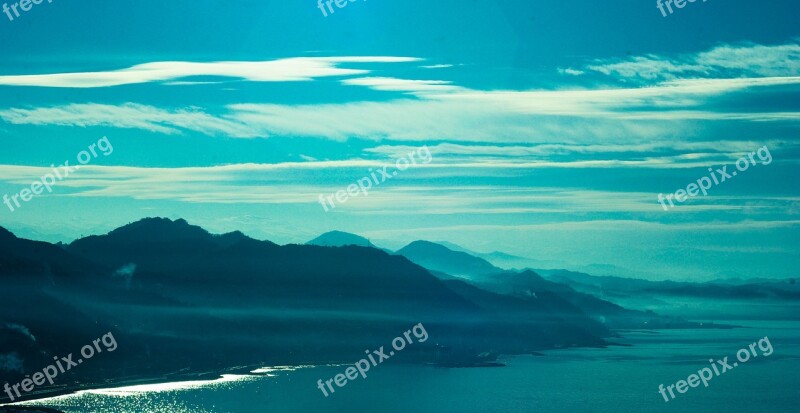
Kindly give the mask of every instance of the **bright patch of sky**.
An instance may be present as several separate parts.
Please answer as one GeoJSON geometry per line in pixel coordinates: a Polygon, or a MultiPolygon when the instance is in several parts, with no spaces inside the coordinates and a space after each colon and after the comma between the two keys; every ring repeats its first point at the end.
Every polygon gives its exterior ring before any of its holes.
{"type": "Polygon", "coordinates": [[[60,242],[100,232],[149,216],[183,218],[216,232],[241,230],[251,236],[281,243],[304,242],[325,231],[337,229],[369,236],[375,243],[395,248],[416,239],[445,240],[482,252],[500,250],[573,269],[598,264],[618,266],[620,275],[691,279],[732,276],[784,277],[797,276],[800,200],[797,183],[800,154],[800,33],[795,2],[785,0],[763,3],[741,0],[696,2],[664,18],[654,2],[406,1],[355,1],[325,17],[313,1],[201,1],[71,2],[59,0],[34,6],[12,21],[0,13],[0,193],[13,195],[105,135],[115,150],[14,211],[0,204],[0,224],[23,237],[60,242]],[[363,197],[354,197],[327,213],[318,202],[319,194],[330,195],[424,144],[431,150],[433,162],[408,169],[363,197]],[[666,212],[656,196],[672,193],[766,145],[774,161],[755,166],[666,212]]]}

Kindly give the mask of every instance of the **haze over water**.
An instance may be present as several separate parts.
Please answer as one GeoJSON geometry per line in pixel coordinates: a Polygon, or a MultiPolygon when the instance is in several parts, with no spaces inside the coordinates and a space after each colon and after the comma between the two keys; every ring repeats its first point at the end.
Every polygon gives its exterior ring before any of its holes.
{"type": "Polygon", "coordinates": [[[768,411],[778,413],[794,413],[800,402],[800,393],[785,390],[785,383],[800,380],[800,329],[794,322],[767,322],[754,329],[742,321],[744,328],[728,330],[679,330],[660,332],[627,332],[619,342],[628,345],[601,349],[579,349],[547,351],[543,357],[522,356],[505,358],[508,367],[450,369],[387,363],[372,371],[366,379],[350,383],[330,397],[312,393],[317,379],[332,377],[342,371],[341,367],[318,367],[280,368],[269,372],[267,376],[229,376],[217,382],[146,387],[125,387],[56,398],[45,403],[69,413],[114,412],[217,413],[236,411],[240,413],[361,410],[391,413],[483,412],[536,411],[548,413],[565,412],[706,412],[713,410],[732,412],[768,411]],[[755,333],[768,335],[775,350],[771,356],[752,360],[710,381],[708,388],[693,388],[666,404],[658,392],[657,385],[673,383],[708,365],[707,359],[734,358],[735,351],[761,338],[755,333]]]}

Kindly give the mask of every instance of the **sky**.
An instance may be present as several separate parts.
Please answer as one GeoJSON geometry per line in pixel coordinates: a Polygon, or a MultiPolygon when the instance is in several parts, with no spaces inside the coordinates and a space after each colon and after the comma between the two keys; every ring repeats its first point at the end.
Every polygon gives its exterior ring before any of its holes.
{"type": "Polygon", "coordinates": [[[310,1],[52,1],[0,15],[0,194],[9,198],[0,208],[0,225],[25,238],[68,242],[82,236],[103,233],[148,216],[182,218],[216,233],[239,230],[253,237],[281,243],[303,243],[330,229],[358,233],[387,248],[398,248],[413,240],[448,241],[479,252],[500,251],[534,259],[552,268],[610,267],[609,274],[657,279],[704,280],[733,277],[797,277],[800,199],[797,183],[800,154],[800,33],[796,3],[786,0],[763,3],[736,0],[695,2],[662,14],[654,1],[419,1],[355,0],[340,8],[310,1]],[[64,171],[47,190],[32,183],[64,171]],[[681,202],[671,200],[693,183],[695,195],[681,202]],[[396,161],[413,153],[417,157],[400,171],[396,161]],[[708,182],[707,196],[697,192],[701,182],[708,182]],[[81,170],[57,168],[67,161],[81,170]]]}

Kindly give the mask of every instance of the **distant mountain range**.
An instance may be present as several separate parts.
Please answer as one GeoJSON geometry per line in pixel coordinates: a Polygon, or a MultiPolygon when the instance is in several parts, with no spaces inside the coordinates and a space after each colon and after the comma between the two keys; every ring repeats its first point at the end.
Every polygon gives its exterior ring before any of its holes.
{"type": "Polygon", "coordinates": [[[548,271],[547,278],[551,280],[565,285],[569,285],[578,290],[593,294],[613,296],[650,294],[719,299],[761,299],[794,300],[800,299],[800,287],[795,280],[754,280],[719,280],[702,283],[697,283],[670,281],[653,281],[607,276],[595,276],[583,273],[564,270],[548,271]]]}
{"type": "MultiPolygon", "coordinates": [[[[567,346],[603,346],[611,331],[590,317],[553,299],[542,303],[523,297],[508,296],[461,285],[453,287],[402,256],[392,255],[373,247],[353,246],[280,245],[250,238],[238,231],[216,236],[183,220],[148,218],[117,229],[105,235],[85,237],[65,246],[20,239],[4,229],[0,230],[0,276],[4,298],[0,303],[0,360],[17,360],[0,366],[0,382],[15,382],[50,363],[53,356],[74,353],[90,339],[112,331],[120,348],[97,363],[86,363],[58,385],[76,385],[114,378],[149,378],[225,369],[232,366],[348,362],[360,352],[422,321],[432,339],[403,353],[401,360],[434,362],[444,357],[449,365],[471,365],[481,353],[516,354],[567,346]]],[[[319,241],[331,244],[331,237],[347,243],[364,241],[338,234],[319,241]]]]}
{"type": "MultiPolygon", "coordinates": [[[[486,291],[493,291],[508,295],[534,294],[541,298],[545,292],[557,294],[559,298],[578,308],[585,314],[613,329],[640,328],[665,328],[709,326],[709,322],[701,323],[688,322],[681,317],[719,318],[723,320],[747,319],[746,310],[734,311],[717,309],[717,300],[775,299],[780,300],[797,300],[800,289],[790,280],[724,280],[707,283],[693,283],[668,281],[660,282],[629,278],[591,275],[584,273],[565,270],[531,270],[527,265],[538,261],[499,252],[480,254],[449,242],[414,241],[396,252],[428,270],[432,274],[451,285],[450,280],[465,281],[486,291]],[[709,307],[693,306],[693,311],[675,311],[676,307],[687,309],[686,301],[699,299],[709,307]],[[656,315],[654,311],[666,311],[670,316],[656,315]],[[491,262],[506,262],[505,266],[495,266],[491,262]],[[523,270],[513,268],[528,268],[523,270]]],[[[771,313],[760,312],[757,316],[773,319],[794,319],[791,308],[777,305],[771,313]]],[[[588,266],[604,273],[614,273],[619,267],[607,265],[588,266]]],[[[337,232],[339,239],[364,239],[356,235],[337,232]]]]}
{"type": "Polygon", "coordinates": [[[493,265],[507,270],[516,269],[520,270],[528,268],[554,268],[560,265],[553,261],[539,260],[510,254],[498,251],[494,251],[489,253],[482,253],[473,251],[456,244],[446,241],[437,241],[437,243],[455,251],[463,252],[482,259],[493,265]]]}
{"type": "MultiPolygon", "coordinates": [[[[548,267],[542,266],[545,261],[512,255],[497,251],[490,253],[478,253],[447,241],[430,242],[426,241],[415,241],[395,252],[420,265],[443,278],[451,276],[480,281],[486,277],[511,270],[521,273],[528,271],[534,271],[541,274],[547,279],[563,286],[570,286],[576,291],[612,298],[631,294],[638,295],[645,293],[689,297],[725,299],[765,299],[770,298],[792,300],[800,298],[800,285],[793,279],[780,280],[766,279],[726,278],[702,283],[671,281],[652,281],[634,278],[604,275],[600,276],[588,274],[584,272],[561,269],[533,269],[548,267]]],[[[633,272],[616,266],[595,264],[581,267],[593,270],[600,273],[633,272]]],[[[333,231],[342,239],[367,240],[356,235],[337,231],[333,231]]],[[[328,245],[348,245],[334,242],[328,245]]]]}
{"type": "Polygon", "coordinates": [[[0,302],[0,382],[15,382],[49,364],[53,356],[73,353],[91,339],[113,331],[120,348],[98,363],[87,363],[52,390],[115,378],[191,377],[198,372],[220,371],[233,366],[349,362],[364,348],[370,348],[421,321],[432,339],[403,353],[403,361],[465,366],[481,364],[488,354],[521,354],[562,347],[606,345],[616,329],[698,327],[702,324],[615,304],[628,298],[670,295],[709,298],[796,300],[799,292],[793,283],[774,281],[699,284],[649,281],[587,275],[563,270],[542,271],[501,269],[483,258],[436,243],[416,240],[394,253],[379,249],[366,238],[342,232],[328,232],[304,245],[283,245],[253,239],[238,231],[216,236],[183,220],[147,218],[101,235],[81,238],[66,246],[21,239],[0,227],[0,280],[3,298],[0,302]]]}
{"type": "Polygon", "coordinates": [[[744,320],[749,319],[800,320],[800,287],[795,279],[776,280],[758,279],[743,280],[739,279],[713,281],[702,283],[697,283],[670,281],[653,281],[618,277],[604,276],[600,277],[583,273],[564,270],[541,271],[545,278],[557,283],[570,286],[577,291],[588,294],[629,307],[640,308],[680,316],[721,320],[744,320]]]}

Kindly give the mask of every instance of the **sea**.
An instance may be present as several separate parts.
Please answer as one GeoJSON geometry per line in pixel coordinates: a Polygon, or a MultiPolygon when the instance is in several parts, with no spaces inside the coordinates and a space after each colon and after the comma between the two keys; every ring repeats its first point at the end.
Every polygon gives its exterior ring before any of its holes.
{"type": "MultiPolygon", "coordinates": [[[[89,390],[23,404],[55,408],[68,413],[110,412],[119,413],[239,413],[332,412],[431,413],[583,412],[604,413],[647,412],[748,412],[795,413],[800,411],[800,322],[790,322],[745,320],[730,322],[743,327],[731,329],[699,329],[620,332],[621,337],[611,340],[617,344],[606,348],[551,350],[540,356],[517,356],[501,358],[504,367],[448,368],[403,363],[400,355],[372,368],[365,378],[358,377],[326,397],[317,386],[318,380],[325,381],[345,371],[347,365],[305,366],[266,366],[246,375],[225,375],[216,380],[168,383],[89,390]],[[659,391],[659,385],[669,386],[709,366],[725,358],[730,365],[739,364],[711,379],[706,388],[702,383],[666,401],[659,391]],[[737,359],[737,351],[767,337],[773,352],[768,355],[755,345],[756,356],[741,364],[737,359]]],[[[361,358],[362,350],[355,349],[353,363],[361,358]]]]}

